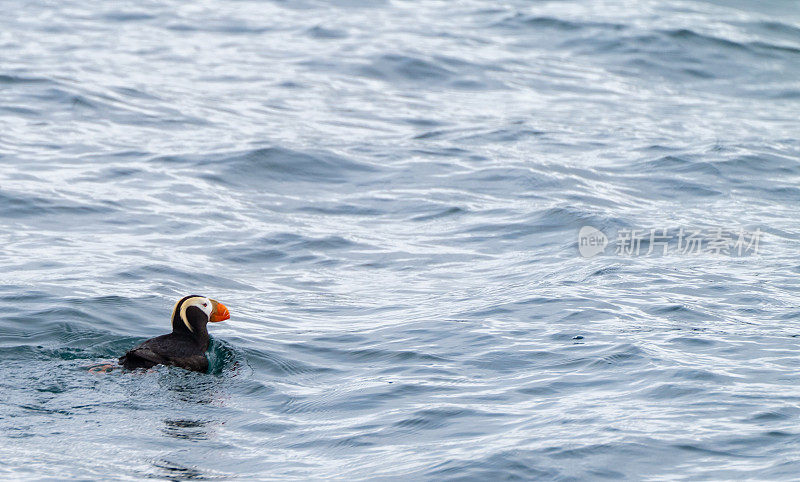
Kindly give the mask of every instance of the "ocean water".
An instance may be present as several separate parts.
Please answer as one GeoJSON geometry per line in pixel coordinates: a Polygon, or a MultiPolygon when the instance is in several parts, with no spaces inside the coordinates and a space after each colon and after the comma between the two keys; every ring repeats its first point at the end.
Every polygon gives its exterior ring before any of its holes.
{"type": "Polygon", "coordinates": [[[530,2],[361,0],[94,2],[5,2],[0,27],[0,350],[0,477],[7,479],[296,479],[489,480],[504,479],[795,479],[800,471],[800,140],[800,8],[792,1],[587,0],[530,2]],[[193,292],[218,299],[230,308],[232,319],[212,326],[212,367],[207,375],[164,367],[148,372],[94,374],[87,367],[112,361],[136,343],[167,332],[174,301],[193,292]],[[577,233],[589,226],[606,249],[584,258],[577,233]],[[678,249],[680,229],[699,234],[703,250],[678,249]],[[732,236],[722,251],[709,250],[713,233],[732,236]],[[654,232],[668,235],[668,252],[647,237],[654,232]]]}

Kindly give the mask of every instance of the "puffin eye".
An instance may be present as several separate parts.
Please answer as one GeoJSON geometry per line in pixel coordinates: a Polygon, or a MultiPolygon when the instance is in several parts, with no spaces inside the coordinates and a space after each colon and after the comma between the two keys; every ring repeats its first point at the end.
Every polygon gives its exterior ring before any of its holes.
{"type": "Polygon", "coordinates": [[[203,303],[203,307],[207,307],[207,303],[203,303]]]}

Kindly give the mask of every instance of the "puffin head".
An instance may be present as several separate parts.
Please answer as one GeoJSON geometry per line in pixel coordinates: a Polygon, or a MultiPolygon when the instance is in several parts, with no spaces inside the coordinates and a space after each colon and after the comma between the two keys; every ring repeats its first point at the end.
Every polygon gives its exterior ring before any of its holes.
{"type": "Polygon", "coordinates": [[[189,334],[201,340],[207,341],[208,335],[206,326],[208,322],[218,322],[229,319],[230,315],[227,307],[218,301],[197,295],[191,295],[183,298],[176,303],[172,313],[172,325],[174,333],[182,333],[189,334]]]}

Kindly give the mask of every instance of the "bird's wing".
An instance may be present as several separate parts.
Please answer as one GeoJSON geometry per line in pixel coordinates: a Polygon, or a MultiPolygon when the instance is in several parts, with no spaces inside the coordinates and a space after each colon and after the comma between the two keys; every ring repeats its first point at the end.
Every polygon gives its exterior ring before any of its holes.
{"type": "Polygon", "coordinates": [[[149,368],[157,364],[175,366],[194,371],[205,372],[208,370],[208,361],[205,355],[194,355],[182,357],[165,355],[161,355],[146,347],[142,347],[133,349],[125,355],[121,361],[123,365],[132,368],[149,368]]]}
{"type": "Polygon", "coordinates": [[[130,351],[125,355],[129,356],[132,355],[154,363],[165,363],[167,360],[167,358],[158,354],[151,349],[145,346],[146,347],[141,347],[135,348],[130,351]]]}
{"type": "Polygon", "coordinates": [[[204,353],[200,354],[194,353],[195,347],[181,343],[177,343],[167,335],[148,340],[130,350],[127,354],[120,359],[120,363],[127,368],[133,369],[138,368],[148,368],[160,364],[181,367],[189,370],[205,372],[208,368],[208,361],[204,353]]]}
{"type": "Polygon", "coordinates": [[[208,360],[204,354],[202,355],[193,355],[188,357],[176,358],[171,358],[166,362],[164,364],[175,366],[194,371],[205,372],[208,370],[208,360]]]}
{"type": "Polygon", "coordinates": [[[165,359],[145,346],[139,346],[131,350],[119,359],[119,363],[124,367],[128,369],[145,368],[150,368],[155,365],[165,363],[165,359]]]}

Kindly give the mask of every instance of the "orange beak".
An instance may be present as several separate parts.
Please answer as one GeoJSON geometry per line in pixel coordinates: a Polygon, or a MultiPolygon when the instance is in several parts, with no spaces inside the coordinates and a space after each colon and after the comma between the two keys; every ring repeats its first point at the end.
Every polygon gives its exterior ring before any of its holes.
{"type": "Polygon", "coordinates": [[[211,300],[213,309],[209,322],[220,322],[226,320],[230,318],[230,314],[228,309],[224,304],[220,303],[215,300],[211,300]]]}

